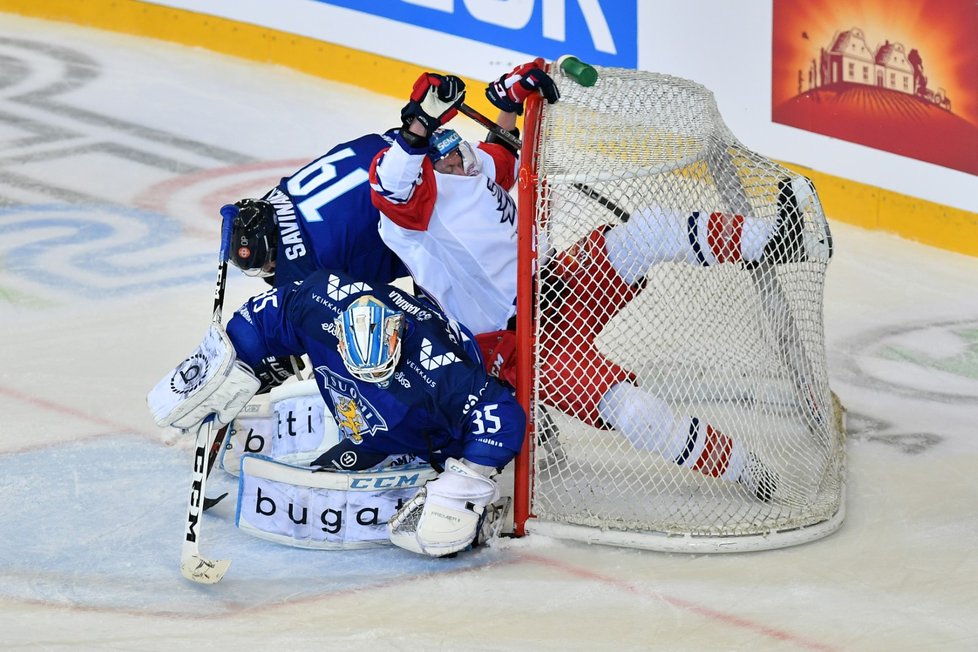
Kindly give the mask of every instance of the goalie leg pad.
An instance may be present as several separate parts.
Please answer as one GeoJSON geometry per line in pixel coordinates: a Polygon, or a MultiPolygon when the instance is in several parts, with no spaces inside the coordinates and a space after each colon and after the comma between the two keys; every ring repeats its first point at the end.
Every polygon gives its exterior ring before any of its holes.
{"type": "Polygon", "coordinates": [[[147,402],[157,425],[161,427],[170,426],[188,430],[194,428],[210,415],[215,413],[217,422],[222,426],[230,423],[258,391],[260,383],[248,367],[236,360],[235,350],[223,328],[218,324],[212,324],[207,334],[195,352],[157,383],[147,396],[147,402]]]}
{"type": "Polygon", "coordinates": [[[397,546],[416,553],[439,557],[462,551],[471,545],[479,532],[486,506],[499,496],[497,485],[494,481],[478,473],[459,460],[450,457],[445,466],[445,471],[424,487],[392,517],[388,525],[390,541],[397,546]]]}
{"type": "Polygon", "coordinates": [[[352,549],[389,545],[387,522],[402,504],[412,497],[425,482],[435,477],[436,473],[430,466],[417,464],[386,468],[369,472],[318,472],[307,467],[286,464],[261,456],[247,454],[242,457],[239,480],[239,498],[235,523],[244,533],[290,546],[313,549],[352,549]]]}

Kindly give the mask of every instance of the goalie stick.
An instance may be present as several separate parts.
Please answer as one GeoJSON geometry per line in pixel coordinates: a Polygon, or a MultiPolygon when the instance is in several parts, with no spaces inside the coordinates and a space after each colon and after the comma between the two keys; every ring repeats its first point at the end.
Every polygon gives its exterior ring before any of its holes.
{"type": "MultiPolygon", "coordinates": [[[[227,430],[229,426],[226,425],[219,429],[211,444],[208,459],[206,471],[206,476],[209,477],[222,448],[227,430]]],[[[206,511],[212,508],[229,495],[226,492],[215,498],[204,497],[202,509],[206,511]]]]}
{"type": "MultiPolygon", "coordinates": [[[[210,560],[200,555],[199,544],[204,507],[206,480],[209,471],[214,432],[213,426],[214,414],[198,425],[194,450],[193,478],[187,508],[184,538],[181,550],[181,572],[186,579],[199,583],[212,584],[220,581],[230,566],[231,560],[210,560]]],[[[212,317],[213,324],[221,322],[229,256],[232,224],[237,209],[229,204],[221,209],[222,220],[221,243],[212,317]]]]}

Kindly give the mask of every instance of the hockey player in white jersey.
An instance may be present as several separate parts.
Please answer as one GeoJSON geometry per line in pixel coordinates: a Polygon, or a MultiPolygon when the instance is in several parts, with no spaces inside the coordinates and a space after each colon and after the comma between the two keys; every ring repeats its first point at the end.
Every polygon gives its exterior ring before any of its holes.
{"type": "MultiPolygon", "coordinates": [[[[418,287],[475,334],[504,328],[515,313],[516,275],[516,205],[508,193],[515,183],[518,158],[513,147],[491,138],[476,144],[463,141],[455,131],[441,129],[455,114],[464,97],[464,84],[459,78],[426,73],[419,78],[401,115],[404,124],[392,146],[379,154],[370,170],[375,205],[382,211],[380,237],[404,262],[418,287]]],[[[559,98],[555,84],[543,71],[527,63],[519,74],[521,99],[540,89],[551,102],[559,98]]],[[[504,129],[513,129],[522,103],[510,102],[497,120],[504,129]]]]}
{"type": "MultiPolygon", "coordinates": [[[[704,266],[779,256],[782,263],[789,224],[775,230],[763,220],[704,209],[664,219],[661,209],[649,206],[617,226],[600,227],[563,253],[543,252],[541,256],[549,282],[543,308],[558,311],[564,327],[541,335],[553,355],[540,361],[541,400],[593,426],[618,430],[637,448],[653,450],[684,468],[740,484],[760,501],[772,500],[779,480],[760,459],[715,426],[692,415],[677,415],[664,401],[639,388],[634,374],[605,357],[593,343],[604,327],[645,286],[645,276],[654,264],[683,261],[704,266]]],[[[371,169],[371,186],[382,215],[381,236],[405,263],[418,283],[450,316],[468,325],[477,336],[489,369],[515,386],[515,337],[509,320],[515,313],[516,279],[516,240],[515,205],[506,193],[514,180],[515,156],[463,143],[454,132],[440,127],[450,120],[465,93],[454,83],[454,93],[440,93],[440,76],[428,74],[419,79],[402,114],[406,124],[390,148],[380,153],[371,169]]],[[[509,128],[528,94],[541,91],[549,102],[557,101],[560,93],[545,72],[527,63],[487,86],[486,95],[501,111],[499,125],[509,128]]],[[[785,186],[781,201],[802,201],[814,194],[806,180],[800,178],[785,186]]]]}

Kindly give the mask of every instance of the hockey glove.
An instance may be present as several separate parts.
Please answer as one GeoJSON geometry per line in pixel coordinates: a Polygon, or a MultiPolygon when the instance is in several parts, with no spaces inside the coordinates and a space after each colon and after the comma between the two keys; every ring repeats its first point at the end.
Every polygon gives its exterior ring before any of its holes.
{"type": "Polygon", "coordinates": [[[423,73],[415,83],[409,102],[401,111],[402,124],[407,126],[412,118],[417,120],[424,128],[428,137],[438,128],[452,119],[456,114],[465,97],[465,85],[461,78],[430,73],[423,73]]]}
{"type": "Polygon", "coordinates": [[[491,479],[484,476],[464,462],[450,457],[445,464],[445,471],[435,479],[430,481],[409,501],[402,506],[388,522],[388,531],[392,544],[416,553],[437,557],[448,555],[465,549],[476,539],[487,506],[499,497],[498,485],[491,479]]]}
{"type": "Polygon", "coordinates": [[[218,324],[211,324],[207,335],[194,352],[171,372],[162,378],[147,396],[147,401],[157,425],[161,427],[174,427],[191,431],[212,414],[216,415],[216,422],[220,425],[229,424],[258,391],[260,383],[250,368],[237,359],[234,347],[223,328],[218,324]]]}
{"type": "Polygon", "coordinates": [[[559,90],[551,77],[532,62],[517,67],[513,70],[488,85],[486,89],[486,96],[492,104],[502,111],[522,115],[525,99],[534,92],[540,91],[549,103],[555,103],[560,97],[559,90]]]}
{"type": "Polygon", "coordinates": [[[303,368],[301,359],[284,356],[270,356],[263,359],[251,369],[261,384],[256,394],[263,394],[280,385],[297,372],[293,360],[298,364],[299,369],[303,368]]]}

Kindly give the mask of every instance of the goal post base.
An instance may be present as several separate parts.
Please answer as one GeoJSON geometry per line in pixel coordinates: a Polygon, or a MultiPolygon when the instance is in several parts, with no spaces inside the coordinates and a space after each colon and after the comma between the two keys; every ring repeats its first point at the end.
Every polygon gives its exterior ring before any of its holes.
{"type": "Polygon", "coordinates": [[[524,526],[526,535],[537,535],[584,543],[637,549],[657,552],[699,554],[740,553],[775,550],[809,543],[824,538],[837,531],[845,520],[845,504],[844,499],[838,511],[831,518],[806,526],[768,532],[764,534],[709,536],[655,532],[634,532],[605,529],[570,524],[549,522],[531,518],[526,521],[524,526]]]}

